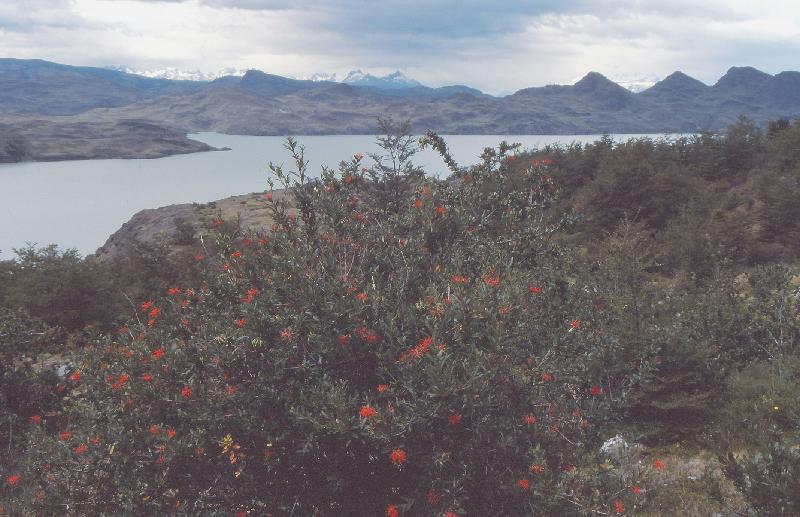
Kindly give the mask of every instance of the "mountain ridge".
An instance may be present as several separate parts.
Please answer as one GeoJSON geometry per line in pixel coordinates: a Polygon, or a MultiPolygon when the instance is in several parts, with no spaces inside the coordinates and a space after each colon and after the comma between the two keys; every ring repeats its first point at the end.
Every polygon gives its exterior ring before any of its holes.
{"type": "Polygon", "coordinates": [[[707,85],[679,71],[636,94],[597,72],[590,72],[572,85],[552,85],[524,88],[507,96],[495,97],[461,84],[435,88],[409,82],[399,73],[384,76],[402,83],[403,87],[389,88],[324,80],[294,79],[250,69],[242,77],[227,76],[206,82],[149,78],[112,70],[65,65],[39,60],[0,59],[0,161],[3,157],[3,132],[35,136],[32,119],[45,121],[55,137],[55,127],[87,127],[87,138],[99,127],[125,128],[119,121],[132,120],[148,122],[137,128],[153,128],[153,135],[207,131],[251,135],[373,134],[379,131],[377,119],[384,116],[410,120],[414,132],[434,131],[447,134],[570,134],[695,132],[721,130],[745,114],[761,124],[773,119],[800,117],[800,72],[787,71],[773,76],[751,67],[732,67],[713,85],[707,85]]]}

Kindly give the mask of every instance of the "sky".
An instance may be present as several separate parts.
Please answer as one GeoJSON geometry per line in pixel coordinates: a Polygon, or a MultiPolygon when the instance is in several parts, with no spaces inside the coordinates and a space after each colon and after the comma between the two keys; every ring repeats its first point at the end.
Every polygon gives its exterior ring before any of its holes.
{"type": "Polygon", "coordinates": [[[308,77],[316,73],[335,73],[341,78],[355,68],[379,75],[399,70],[427,85],[467,84],[493,94],[506,94],[525,87],[549,84],[571,84],[591,70],[623,83],[652,82],[678,69],[711,85],[732,66],[753,66],[769,73],[800,69],[800,0],[541,0],[424,0],[0,0],[0,57],[39,58],[67,64],[97,66],[121,65],[144,71],[168,67],[211,72],[225,68],[256,69],[291,77],[308,77]]]}

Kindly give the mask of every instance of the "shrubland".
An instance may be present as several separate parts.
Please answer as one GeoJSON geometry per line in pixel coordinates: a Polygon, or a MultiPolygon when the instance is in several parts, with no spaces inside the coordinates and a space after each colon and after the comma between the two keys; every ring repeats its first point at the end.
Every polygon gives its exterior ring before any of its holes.
{"type": "Polygon", "coordinates": [[[798,344],[800,330],[793,193],[800,194],[800,123],[775,122],[765,132],[744,120],[721,135],[556,147],[524,152],[506,143],[484,152],[478,166],[460,168],[447,153],[446,142],[431,133],[422,142],[440,151],[452,175],[441,181],[412,165],[416,143],[402,126],[386,125],[383,156],[355,156],[311,179],[300,146],[291,139],[292,170],[272,167],[273,179],[291,196],[263,195],[273,225],[254,232],[218,218],[207,222],[217,237],[198,241],[182,231],[177,254],[167,246],[141,245],[114,266],[50,248],[19,250],[17,260],[2,263],[0,331],[3,449],[1,504],[7,514],[63,515],[174,514],[187,515],[680,515],[682,502],[702,492],[701,513],[791,515],[798,513],[798,344]],[[706,451],[710,471],[697,482],[674,478],[671,452],[676,447],[706,451]],[[72,364],[61,378],[30,359],[43,353],[59,355],[72,364]],[[616,434],[633,444],[617,455],[599,451],[616,434]]]}

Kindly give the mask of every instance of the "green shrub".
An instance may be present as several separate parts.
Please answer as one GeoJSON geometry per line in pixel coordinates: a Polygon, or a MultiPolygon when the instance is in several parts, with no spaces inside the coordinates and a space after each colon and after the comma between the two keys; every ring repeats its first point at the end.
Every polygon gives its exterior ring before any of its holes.
{"type": "Polygon", "coordinates": [[[562,221],[547,214],[555,192],[545,164],[516,167],[507,147],[485,152],[482,165],[458,172],[456,181],[435,181],[406,166],[402,132],[383,142],[400,166],[365,168],[360,155],[342,164],[339,174],[327,170],[319,181],[305,181],[302,148],[289,144],[298,162],[295,173],[275,168],[276,176],[294,189],[294,202],[268,201],[275,224],[269,232],[252,234],[220,233],[215,256],[204,257],[205,275],[195,286],[163,285],[166,296],[142,302],[137,318],[116,334],[93,336],[77,360],[79,373],[56,435],[34,428],[20,484],[6,488],[14,511],[111,515],[121,511],[142,514],[358,515],[527,514],[567,515],[641,508],[646,499],[625,489],[631,480],[597,468],[594,454],[631,385],[630,368],[606,368],[618,354],[618,342],[606,335],[597,308],[597,287],[578,280],[577,261],[553,239],[562,221]]]}

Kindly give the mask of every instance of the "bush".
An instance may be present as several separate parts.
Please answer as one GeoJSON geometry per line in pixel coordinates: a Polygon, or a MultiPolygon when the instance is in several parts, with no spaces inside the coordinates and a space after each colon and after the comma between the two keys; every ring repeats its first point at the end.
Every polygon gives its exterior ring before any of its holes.
{"type": "MultiPolygon", "coordinates": [[[[113,335],[95,334],[80,355],[70,398],[56,434],[33,428],[25,466],[16,485],[6,487],[13,511],[107,515],[119,513],[354,515],[531,514],[564,515],[642,509],[643,497],[624,490],[633,479],[597,469],[594,453],[630,388],[630,370],[605,368],[618,353],[618,342],[606,335],[598,313],[598,288],[580,279],[576,259],[553,238],[564,220],[547,215],[555,193],[545,163],[518,167],[507,146],[485,152],[483,164],[457,173],[453,181],[436,181],[405,165],[411,143],[402,132],[382,141],[401,166],[365,167],[359,154],[316,181],[305,181],[301,146],[288,142],[298,164],[295,172],[274,168],[277,178],[293,188],[294,202],[267,201],[275,224],[268,233],[218,235],[217,255],[204,257],[205,275],[194,287],[165,285],[166,296],[142,301],[137,319],[113,335]]],[[[428,141],[444,152],[443,142],[432,135],[428,141]]]]}
{"type": "Polygon", "coordinates": [[[800,511],[800,450],[797,445],[800,438],[800,404],[797,396],[800,391],[800,358],[791,354],[776,360],[755,362],[732,376],[726,402],[717,413],[719,454],[726,467],[726,473],[736,484],[759,515],[797,515],[800,511]]]}

